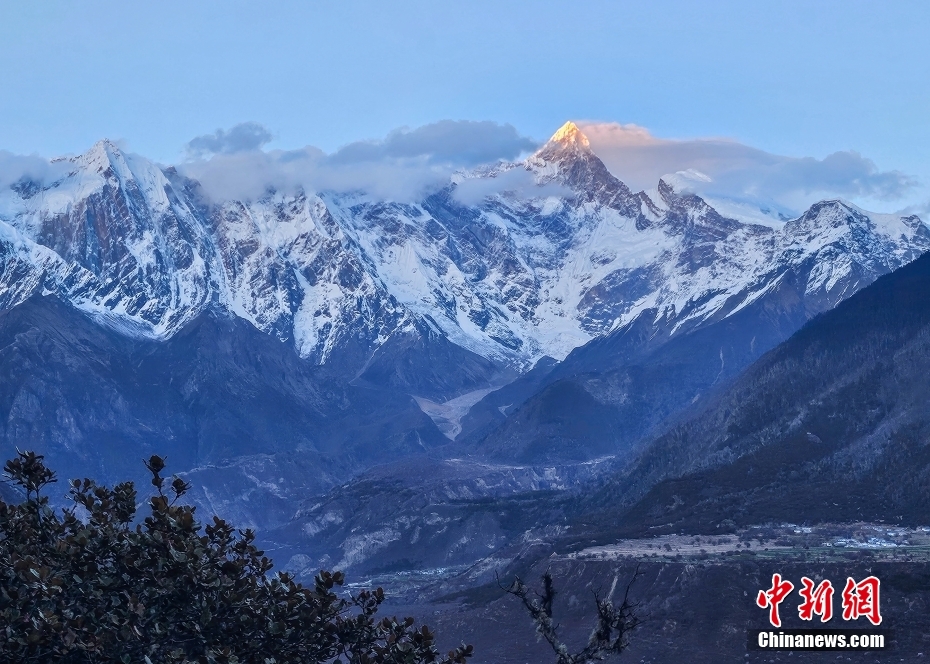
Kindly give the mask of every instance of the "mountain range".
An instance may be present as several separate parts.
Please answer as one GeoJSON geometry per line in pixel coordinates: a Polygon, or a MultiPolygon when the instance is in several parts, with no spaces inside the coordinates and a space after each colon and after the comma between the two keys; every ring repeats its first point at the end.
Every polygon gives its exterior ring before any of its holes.
{"type": "MultiPolygon", "coordinates": [[[[329,527],[346,561],[349,523],[328,523],[323,505],[364,485],[370,468],[391,500],[434,480],[444,500],[509,495],[530,489],[565,490],[637,455],[646,440],[695,407],[811,319],[930,249],[930,232],[918,217],[874,214],[842,201],[820,201],[795,219],[726,216],[669,177],[650,191],[633,192],[604,166],[576,125],[568,123],[527,159],[463,171],[414,202],[385,201],[362,191],[269,191],[255,200],[211,200],[197,181],[102,140],[85,154],[56,161],[61,176],[49,183],[24,176],[0,194],[0,443],[9,457],[15,447],[38,449],[66,476],[137,477],[141,458],[157,451],[200,487],[197,501],[246,525],[317,534],[329,527]]],[[[398,528],[371,515],[365,515],[367,533],[387,532],[400,545],[424,530],[419,520],[398,528]]],[[[360,530],[357,561],[365,560],[367,541],[360,530]]]]}
{"type": "MultiPolygon", "coordinates": [[[[625,454],[586,462],[521,465],[471,457],[410,458],[372,469],[321,498],[307,501],[293,520],[269,535],[297,569],[326,564],[353,568],[361,574],[396,575],[424,569],[452,569],[453,588],[493,585],[494,573],[511,574],[557,553],[599,546],[611,547],[621,538],[641,539],[644,548],[657,537],[673,535],[719,538],[776,526],[798,534],[825,523],[836,532],[860,530],[865,523],[894,532],[926,532],[930,491],[930,447],[927,443],[930,360],[930,257],[929,253],[883,277],[810,322],[738,374],[680,410],[625,454]]],[[[914,587],[921,592],[930,590],[926,583],[914,587]]],[[[826,546],[815,534],[812,545],[826,546]]]]}

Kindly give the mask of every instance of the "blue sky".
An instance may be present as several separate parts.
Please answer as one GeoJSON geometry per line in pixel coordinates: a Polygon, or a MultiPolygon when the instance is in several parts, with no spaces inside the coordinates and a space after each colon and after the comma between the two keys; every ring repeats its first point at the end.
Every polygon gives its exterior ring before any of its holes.
{"type": "Polygon", "coordinates": [[[251,121],[261,126],[263,150],[316,147],[328,154],[361,139],[381,140],[400,127],[416,128],[446,120],[490,121],[512,125],[519,137],[542,141],[568,119],[639,126],[656,140],[724,138],[780,158],[824,158],[853,150],[874,167],[869,177],[898,172],[902,177],[898,189],[859,189],[858,199],[874,208],[892,209],[930,201],[930,54],[930,2],[909,2],[616,2],[250,2],[1,2],[0,19],[0,151],[48,156],[84,151],[102,136],[120,140],[133,151],[170,164],[192,157],[189,141],[251,121]]]}

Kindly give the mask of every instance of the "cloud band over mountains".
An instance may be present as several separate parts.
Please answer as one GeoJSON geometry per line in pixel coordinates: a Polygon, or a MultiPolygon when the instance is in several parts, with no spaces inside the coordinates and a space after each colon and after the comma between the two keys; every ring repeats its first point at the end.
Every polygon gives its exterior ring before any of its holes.
{"type": "Polygon", "coordinates": [[[538,142],[519,134],[512,125],[492,122],[444,120],[413,129],[401,128],[390,132],[384,139],[352,142],[329,155],[314,147],[291,150],[261,150],[272,134],[258,123],[245,123],[193,139],[185,146],[189,160],[179,166],[181,171],[200,181],[208,195],[217,200],[259,197],[270,188],[280,191],[291,191],[299,187],[315,191],[362,191],[376,197],[394,200],[411,201],[446,183],[455,171],[502,160],[514,160],[538,147],[538,142]]]}
{"type": "MultiPolygon", "coordinates": [[[[268,150],[274,134],[258,122],[246,122],[191,139],[184,147],[186,159],[177,166],[181,172],[201,182],[204,192],[215,201],[259,198],[270,190],[292,193],[300,189],[311,191],[363,192],[374,198],[411,202],[448,183],[455,172],[502,161],[514,161],[538,148],[540,142],[520,134],[513,125],[488,122],[444,120],[419,127],[395,129],[382,139],[352,142],[329,154],[312,146],[291,150],[268,150]]],[[[838,151],[823,158],[779,156],[732,140],[718,138],[678,140],[658,138],[641,126],[599,122],[579,122],[593,149],[615,176],[635,190],[655,188],[659,178],[671,176],[675,185],[709,197],[771,202],[789,211],[799,212],[818,199],[834,197],[882,202],[882,208],[903,208],[925,215],[928,205],[914,204],[923,184],[898,170],[881,171],[873,161],[855,151],[838,151]]],[[[510,169],[493,179],[461,180],[455,197],[469,205],[499,191],[512,191],[520,195],[547,195],[565,192],[535,188],[532,178],[520,169],[510,169]]],[[[64,165],[37,157],[0,152],[0,187],[6,188],[23,176],[39,182],[52,182],[64,165]]]]}
{"type": "MultiPolygon", "coordinates": [[[[413,129],[395,129],[383,139],[353,142],[328,155],[312,147],[289,151],[261,151],[272,133],[257,123],[246,123],[194,139],[187,145],[187,153],[198,157],[183,165],[182,170],[201,181],[208,192],[216,198],[255,197],[268,189],[287,190],[300,186],[313,190],[363,190],[375,196],[398,200],[415,200],[428,190],[445,184],[454,171],[491,163],[514,160],[538,147],[538,142],[521,135],[511,124],[445,120],[413,129]]],[[[715,138],[676,140],[655,137],[644,127],[612,123],[583,122],[581,126],[595,152],[618,178],[635,190],[654,188],[661,177],[678,173],[675,183],[704,195],[754,201],[764,200],[798,212],[818,198],[837,197],[882,201],[892,204],[907,197],[918,185],[915,179],[897,170],[881,171],[873,161],[854,151],[837,151],[821,159],[776,155],[733,140],[715,138]]],[[[458,199],[473,204],[483,196],[504,189],[530,194],[530,183],[517,172],[508,171],[495,182],[465,182],[458,199]]]]}
{"type": "Polygon", "coordinates": [[[919,184],[915,179],[899,171],[880,171],[873,161],[854,151],[837,151],[821,159],[775,155],[733,140],[721,139],[670,140],[655,137],[642,126],[586,122],[579,124],[591,143],[592,148],[614,174],[635,190],[652,188],[663,175],[690,171],[692,176],[687,178],[698,193],[741,199],[767,198],[795,209],[804,208],[816,199],[828,197],[861,198],[892,202],[899,201],[912,192],[919,184]]]}

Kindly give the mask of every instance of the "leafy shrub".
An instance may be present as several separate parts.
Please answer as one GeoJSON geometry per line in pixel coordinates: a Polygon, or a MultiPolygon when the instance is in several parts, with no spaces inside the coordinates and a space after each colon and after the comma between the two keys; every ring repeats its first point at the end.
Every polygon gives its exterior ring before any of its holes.
{"type": "Polygon", "coordinates": [[[472,646],[462,646],[441,658],[430,629],[416,626],[413,619],[375,618],[385,595],[380,588],[343,599],[333,591],[345,581],[342,573],[320,572],[312,588],[303,586],[285,572],[271,573],[272,563],[256,546],[252,530],[238,531],[218,517],[204,527],[195,519],[195,508],[178,502],[190,486],[177,476],[169,484],[162,475],[164,460],[153,455],[147,463],[156,493],[148,502],[150,513],[136,524],[136,490],[130,481],[108,488],[87,479],[71,481],[70,496],[76,506],[58,512],[51,508],[41,489],[57,480],[38,454],[21,452],[4,466],[7,476],[26,492],[21,504],[0,503],[0,658],[5,662],[106,662],[262,664],[344,662],[355,664],[463,663],[471,654],[472,646]]]}

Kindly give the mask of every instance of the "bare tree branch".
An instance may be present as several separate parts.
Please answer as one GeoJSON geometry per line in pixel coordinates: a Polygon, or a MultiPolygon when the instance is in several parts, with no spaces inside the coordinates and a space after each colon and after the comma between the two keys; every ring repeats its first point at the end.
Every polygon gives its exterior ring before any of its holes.
{"type": "Polygon", "coordinates": [[[556,656],[556,664],[583,664],[604,660],[607,656],[620,653],[627,648],[629,635],[641,622],[635,611],[639,604],[630,601],[630,590],[641,573],[638,565],[633,576],[626,587],[622,601],[617,606],[612,601],[613,587],[606,598],[602,599],[597,591],[593,592],[597,611],[597,621],[586,646],[576,653],[572,654],[558,636],[558,624],[553,623],[552,614],[553,601],[556,593],[549,569],[542,575],[543,593],[534,592],[536,598],[530,598],[530,589],[518,576],[509,587],[504,587],[497,578],[499,587],[519,599],[535,624],[537,633],[548,642],[556,656]]]}

